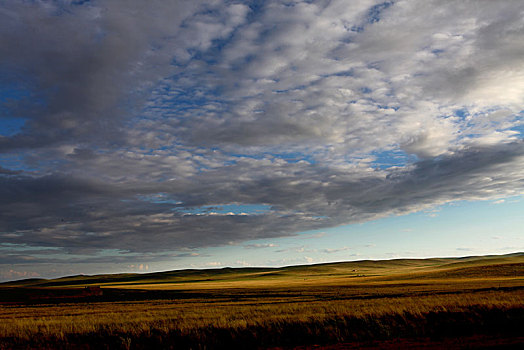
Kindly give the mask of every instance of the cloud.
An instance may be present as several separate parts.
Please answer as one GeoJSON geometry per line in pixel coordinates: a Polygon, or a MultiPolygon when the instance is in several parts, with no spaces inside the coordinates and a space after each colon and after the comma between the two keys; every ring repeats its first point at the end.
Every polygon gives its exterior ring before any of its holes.
{"type": "Polygon", "coordinates": [[[343,247],[341,248],[328,248],[321,250],[325,253],[332,254],[332,253],[336,253],[344,251],[347,251],[351,249],[348,247],[343,247]]]}
{"type": "Polygon", "coordinates": [[[316,239],[321,238],[326,236],[326,232],[318,232],[320,233],[308,234],[301,234],[300,237],[302,239],[316,239]]]}
{"type": "Polygon", "coordinates": [[[7,71],[6,80],[0,83],[8,85],[18,84],[27,95],[9,112],[29,119],[21,133],[9,138],[0,138],[0,149],[25,148],[37,148],[72,142],[97,146],[124,142],[122,131],[127,114],[138,112],[146,91],[163,77],[172,73],[171,62],[175,59],[186,61],[191,58],[191,51],[208,49],[212,42],[227,35],[243,21],[248,10],[245,6],[238,4],[213,6],[201,1],[182,3],[151,2],[145,7],[141,1],[117,1],[78,2],[68,1],[32,2],[8,1],[3,4],[1,10],[2,15],[0,53],[3,59],[1,69],[7,71]],[[211,12],[215,15],[205,15],[211,12]]]}
{"type": "Polygon", "coordinates": [[[243,260],[237,260],[235,263],[235,264],[246,267],[250,266],[252,265],[247,262],[243,260]]]}
{"type": "Polygon", "coordinates": [[[267,248],[278,247],[278,245],[272,243],[268,243],[266,244],[254,244],[244,245],[244,248],[253,249],[267,248]]]}
{"type": "Polygon", "coordinates": [[[469,252],[473,251],[473,249],[472,248],[468,248],[460,247],[455,249],[458,251],[469,252]]]}
{"type": "Polygon", "coordinates": [[[0,167],[0,175],[14,175],[22,173],[21,171],[15,171],[8,169],[7,169],[0,167]]]}
{"type": "MultiPolygon", "coordinates": [[[[456,200],[500,199],[524,193],[524,146],[521,133],[524,87],[522,3],[509,1],[505,7],[493,2],[480,3],[399,1],[386,6],[373,1],[298,1],[238,2],[232,1],[150,2],[114,0],[78,3],[65,1],[35,2],[6,1],[0,5],[0,101],[3,114],[28,120],[19,133],[0,137],[0,242],[24,247],[57,248],[72,261],[101,260],[109,253],[125,262],[182,257],[193,249],[289,236],[302,232],[425,210],[456,200]],[[263,206],[264,210],[222,213],[205,208],[225,206],[263,206]],[[4,98],[3,91],[19,91],[4,98]]],[[[12,249],[20,262],[26,255],[42,262],[55,258],[23,253],[21,248],[12,249]]]]}
{"type": "Polygon", "coordinates": [[[20,271],[11,269],[3,271],[4,270],[0,271],[0,277],[3,279],[11,280],[18,279],[35,278],[40,277],[40,274],[36,272],[32,271],[20,271]]]}

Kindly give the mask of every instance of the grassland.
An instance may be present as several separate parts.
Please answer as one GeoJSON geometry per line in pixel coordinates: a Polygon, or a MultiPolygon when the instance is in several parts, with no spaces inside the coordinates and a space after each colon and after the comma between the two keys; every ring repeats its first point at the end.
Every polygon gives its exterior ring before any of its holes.
{"type": "Polygon", "coordinates": [[[21,348],[145,349],[150,348],[198,349],[231,348],[289,348],[319,344],[348,348],[371,346],[372,342],[405,341],[427,346],[452,339],[463,339],[458,342],[446,343],[448,348],[481,345],[516,347],[524,345],[524,253],[506,256],[475,257],[458,259],[442,259],[365,261],[280,268],[194,270],[176,271],[148,274],[129,274],[94,276],[77,276],[52,280],[28,280],[0,285],[0,349],[21,348]],[[74,291],[89,285],[102,287],[104,296],[70,298],[74,291]]]}

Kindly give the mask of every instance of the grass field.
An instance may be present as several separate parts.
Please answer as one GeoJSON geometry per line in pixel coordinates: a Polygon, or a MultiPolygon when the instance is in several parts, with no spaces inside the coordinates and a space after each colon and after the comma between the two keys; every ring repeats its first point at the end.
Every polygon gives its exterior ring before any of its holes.
{"type": "Polygon", "coordinates": [[[271,269],[267,268],[197,270],[176,271],[148,274],[128,274],[93,276],[79,276],[50,280],[28,280],[0,285],[0,349],[35,348],[132,349],[161,348],[187,349],[242,348],[291,348],[318,345],[347,348],[389,344],[401,348],[407,344],[432,345],[446,343],[445,348],[488,345],[520,348],[524,343],[524,254],[447,259],[364,261],[271,269]],[[86,286],[101,286],[103,296],[82,296],[78,293],[86,286]]]}

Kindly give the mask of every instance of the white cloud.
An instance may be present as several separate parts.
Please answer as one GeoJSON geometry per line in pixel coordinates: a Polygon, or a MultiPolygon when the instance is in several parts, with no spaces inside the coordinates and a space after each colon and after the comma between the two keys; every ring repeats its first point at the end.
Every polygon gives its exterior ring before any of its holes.
{"type": "Polygon", "coordinates": [[[253,244],[245,245],[244,248],[253,249],[266,248],[270,248],[277,247],[279,246],[273,243],[267,243],[265,244],[253,244]]]}

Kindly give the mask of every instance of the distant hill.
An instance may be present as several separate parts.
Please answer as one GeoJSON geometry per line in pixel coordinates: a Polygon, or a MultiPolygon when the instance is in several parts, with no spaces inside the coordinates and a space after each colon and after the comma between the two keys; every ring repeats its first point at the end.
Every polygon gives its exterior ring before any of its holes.
{"type": "Polygon", "coordinates": [[[0,287],[19,287],[34,288],[57,287],[70,288],[90,286],[98,286],[116,288],[150,289],[213,288],[228,288],[272,285],[317,284],[323,285],[337,283],[367,283],[375,281],[429,279],[486,278],[524,278],[524,252],[504,255],[477,256],[456,258],[403,259],[383,260],[367,260],[282,267],[278,268],[227,268],[198,270],[192,269],[140,274],[132,273],[108,274],[89,276],[81,275],[52,279],[28,279],[0,284],[0,287]]]}

